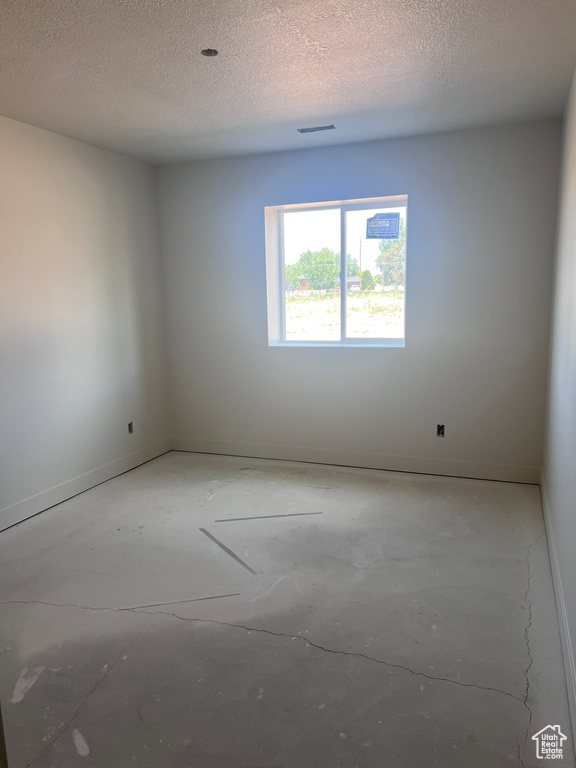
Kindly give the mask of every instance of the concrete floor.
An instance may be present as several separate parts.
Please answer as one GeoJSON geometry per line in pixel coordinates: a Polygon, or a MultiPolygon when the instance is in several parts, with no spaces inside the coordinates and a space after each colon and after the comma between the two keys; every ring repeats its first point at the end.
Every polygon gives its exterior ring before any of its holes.
{"type": "Polygon", "coordinates": [[[533,486],[172,452],[1,534],[0,597],[0,684],[11,768],[87,766],[102,768],[339,768],[491,768],[538,765],[531,735],[548,724],[559,724],[568,737],[562,766],[572,768],[574,762],[557,622],[538,488],[533,486]]]}

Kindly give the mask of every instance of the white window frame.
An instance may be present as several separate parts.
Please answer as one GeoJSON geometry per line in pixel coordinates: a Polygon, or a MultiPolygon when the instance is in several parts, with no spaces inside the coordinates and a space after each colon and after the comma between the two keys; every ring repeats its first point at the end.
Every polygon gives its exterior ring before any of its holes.
{"type": "Polygon", "coordinates": [[[346,336],[347,289],[343,289],[343,284],[347,285],[346,234],[346,212],[354,210],[401,207],[406,208],[406,221],[407,217],[408,199],[407,195],[316,203],[274,206],[267,206],[265,211],[267,304],[268,314],[268,346],[323,347],[405,347],[407,284],[404,293],[404,338],[351,338],[346,336]],[[340,285],[341,339],[336,341],[302,341],[286,339],[285,320],[284,242],[283,221],[285,212],[293,212],[340,209],[340,285]]]}

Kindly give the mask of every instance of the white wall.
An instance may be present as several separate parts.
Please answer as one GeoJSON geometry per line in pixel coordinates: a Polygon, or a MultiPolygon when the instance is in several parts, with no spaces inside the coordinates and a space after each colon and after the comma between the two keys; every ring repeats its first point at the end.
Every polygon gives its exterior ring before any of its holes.
{"type": "Polygon", "coordinates": [[[542,453],[560,141],[560,122],[546,121],[416,138],[174,165],[160,169],[163,252],[167,277],[166,289],[173,434],[178,448],[537,482],[542,453]],[[405,349],[275,348],[267,347],[264,235],[264,206],[404,194],[409,200],[407,328],[405,349]],[[446,439],[435,438],[435,424],[446,423],[446,439]]]}
{"type": "Polygon", "coordinates": [[[160,169],[172,424],[166,427],[165,350],[156,221],[156,171],[149,166],[8,119],[0,118],[0,523],[2,528],[172,447],[201,450],[534,481],[540,465],[560,126],[554,121],[341,147],[182,164],[160,169]],[[271,348],[267,347],[263,218],[266,205],[400,194],[409,194],[409,221],[407,345],[405,349],[271,348]],[[447,424],[447,438],[434,437],[437,422],[447,424]],[[133,437],[126,430],[130,419],[136,424],[133,437]]]}
{"type": "Polygon", "coordinates": [[[576,402],[576,80],[572,88],[565,125],[562,193],[560,211],[558,253],[556,276],[547,443],[543,475],[543,491],[546,519],[564,647],[564,652],[574,732],[576,732],[576,675],[574,665],[576,650],[576,402]]]}
{"type": "Polygon", "coordinates": [[[155,170],[150,166],[4,118],[0,121],[0,529],[155,455],[165,449],[165,371],[158,246],[155,170]],[[127,421],[134,421],[134,435],[128,436],[127,421]]]}

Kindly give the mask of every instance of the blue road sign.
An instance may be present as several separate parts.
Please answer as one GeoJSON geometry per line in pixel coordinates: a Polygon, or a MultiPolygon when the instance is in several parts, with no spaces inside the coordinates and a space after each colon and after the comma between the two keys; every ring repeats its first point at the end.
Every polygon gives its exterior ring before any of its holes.
{"type": "Polygon", "coordinates": [[[367,219],[367,224],[366,239],[398,239],[399,235],[400,217],[400,213],[377,213],[374,217],[367,219]]]}

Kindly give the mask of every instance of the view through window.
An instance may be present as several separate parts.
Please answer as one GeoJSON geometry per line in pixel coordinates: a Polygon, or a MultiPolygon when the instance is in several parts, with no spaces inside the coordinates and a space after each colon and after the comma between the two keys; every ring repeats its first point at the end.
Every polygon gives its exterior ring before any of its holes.
{"type": "Polygon", "coordinates": [[[404,334],[406,268],[406,197],[308,207],[280,209],[281,290],[282,298],[283,342],[353,344],[361,342],[402,346],[404,334]],[[343,244],[346,258],[342,260],[343,244]]]}

